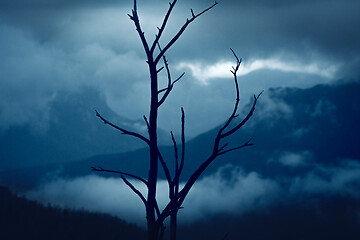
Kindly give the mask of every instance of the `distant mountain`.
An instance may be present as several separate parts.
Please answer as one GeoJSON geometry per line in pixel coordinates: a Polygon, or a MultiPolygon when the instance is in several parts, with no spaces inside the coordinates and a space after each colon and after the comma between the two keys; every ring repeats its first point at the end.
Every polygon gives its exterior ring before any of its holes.
{"type": "Polygon", "coordinates": [[[5,169],[72,161],[81,159],[104,153],[115,153],[137,149],[143,147],[143,143],[136,139],[125,136],[116,130],[104,125],[95,115],[95,109],[99,111],[105,118],[130,130],[141,131],[146,134],[145,124],[143,120],[130,120],[120,116],[115,113],[108,107],[104,98],[97,90],[90,88],[84,88],[80,90],[72,92],[58,92],[50,104],[47,119],[38,129],[29,124],[16,126],[12,126],[0,133],[0,171],[5,169]]]}
{"type": "Polygon", "coordinates": [[[48,240],[67,240],[90,239],[126,239],[130,240],[141,239],[145,239],[146,235],[144,230],[117,218],[102,214],[91,213],[80,211],[63,210],[58,208],[46,207],[21,197],[16,196],[4,187],[0,187],[0,238],[5,240],[10,239],[48,240]]]}
{"type": "MultiPolygon", "coordinates": [[[[320,164],[328,166],[341,164],[342,160],[360,161],[359,135],[360,131],[360,84],[356,82],[338,83],[330,85],[319,85],[308,89],[288,88],[280,88],[267,90],[259,101],[254,117],[242,129],[227,140],[229,147],[240,145],[252,137],[255,145],[241,150],[232,152],[216,159],[204,175],[214,173],[219,167],[229,164],[241,166],[245,171],[256,171],[265,177],[292,176],[307,172],[316,164],[320,164]]],[[[74,161],[62,164],[44,165],[30,170],[25,168],[14,171],[3,172],[0,177],[4,183],[19,183],[33,184],[47,173],[55,173],[59,176],[73,177],[90,174],[90,166],[119,170],[146,176],[148,172],[148,151],[145,147],[130,152],[99,155],[80,161],[74,161]]],[[[184,180],[193,172],[210,153],[217,130],[213,129],[187,142],[186,147],[186,157],[183,176],[184,180]]],[[[174,170],[174,155],[172,146],[164,146],[161,150],[170,170],[174,170]]],[[[73,134],[80,136],[85,130],[73,134]]],[[[88,143],[89,147],[97,144],[88,143]]],[[[251,106],[246,106],[244,112],[251,106]]],[[[102,176],[111,176],[109,173],[102,176]]],[[[102,139],[98,136],[94,139],[102,139]]],[[[70,114],[69,118],[74,119],[70,114]]],[[[127,138],[130,142],[132,138],[127,138]]],[[[80,152],[80,143],[78,152],[80,152]]]]}
{"type": "MultiPolygon", "coordinates": [[[[340,164],[343,159],[351,159],[360,161],[359,135],[360,131],[360,85],[357,81],[330,85],[319,85],[309,89],[287,88],[269,89],[259,101],[254,117],[242,129],[227,140],[229,147],[235,147],[242,144],[253,136],[254,146],[232,152],[216,159],[205,174],[213,173],[221,166],[228,164],[238,165],[247,171],[256,171],[267,177],[273,177],[279,175],[294,175],[295,171],[304,172],[310,169],[314,164],[335,165],[340,164]],[[291,168],[296,165],[301,168],[291,168]]],[[[146,148],[120,154],[116,154],[96,156],[73,165],[70,169],[77,169],[81,166],[102,166],[106,168],[119,169],[137,173],[144,176],[147,174],[148,153],[146,148]]],[[[187,142],[186,160],[184,170],[184,178],[188,177],[211,152],[217,129],[213,129],[187,142]]],[[[162,147],[163,154],[168,163],[170,169],[174,168],[173,147],[162,147]]],[[[245,113],[250,106],[244,108],[245,113]]]]}

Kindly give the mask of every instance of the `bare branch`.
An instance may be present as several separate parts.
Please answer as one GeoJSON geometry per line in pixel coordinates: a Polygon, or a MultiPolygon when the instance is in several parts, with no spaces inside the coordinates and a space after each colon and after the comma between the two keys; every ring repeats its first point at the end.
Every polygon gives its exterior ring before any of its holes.
{"type": "Polygon", "coordinates": [[[254,101],[252,106],[249,112],[246,116],[238,125],[227,132],[221,135],[221,139],[222,138],[226,137],[232,134],[242,127],[251,117],[253,114],[254,113],[257,102],[260,96],[262,95],[263,91],[256,95],[258,96],[254,95],[254,101]]]}
{"type": "Polygon", "coordinates": [[[181,136],[182,148],[181,163],[180,161],[179,173],[178,175],[180,176],[184,165],[185,155],[185,113],[183,108],[181,108],[182,115],[181,120],[181,136]]]}
{"type": "Polygon", "coordinates": [[[184,110],[185,109],[181,108],[182,115],[181,120],[181,136],[182,148],[182,152],[181,156],[180,165],[178,169],[174,178],[175,190],[175,194],[177,195],[179,191],[179,188],[180,176],[182,172],[184,164],[185,156],[185,115],[184,110]]]}
{"type": "Polygon", "coordinates": [[[177,196],[179,205],[181,206],[182,202],[186,199],[185,198],[192,187],[193,185],[205,170],[210,164],[217,156],[218,155],[213,153],[206,161],[201,164],[199,168],[194,171],[194,172],[190,177],[183,188],[178,194],[177,196]]]}
{"type": "Polygon", "coordinates": [[[252,138],[250,139],[242,145],[237,147],[232,148],[227,150],[223,150],[225,146],[219,150],[218,154],[217,155],[219,156],[235,150],[236,150],[246,147],[254,145],[255,144],[251,143],[252,138]]]}
{"type": "MultiPolygon", "coordinates": [[[[232,51],[232,52],[237,61],[237,66],[240,66],[241,61],[242,60],[238,58],[238,57],[232,48],[229,49],[232,51]]],[[[235,68],[234,70],[236,70],[235,68]]]]}
{"type": "Polygon", "coordinates": [[[154,63],[157,64],[161,58],[170,47],[176,42],[186,29],[189,24],[195,20],[195,19],[211,9],[219,3],[215,1],[215,3],[209,7],[198,14],[192,16],[192,18],[186,20],[185,24],[181,27],[177,34],[172,38],[164,48],[158,55],[155,59],[154,63]]]}
{"type": "Polygon", "coordinates": [[[171,135],[174,147],[175,161],[175,177],[178,173],[179,165],[178,157],[179,159],[177,144],[174,136],[172,131],[171,130],[171,135]]]}
{"type": "Polygon", "coordinates": [[[159,217],[161,213],[160,212],[158,204],[156,200],[155,201],[155,210],[158,217],[159,217]]]}
{"type": "Polygon", "coordinates": [[[143,117],[145,122],[145,124],[146,122],[148,133],[150,129],[150,125],[146,116],[144,115],[143,117]]]}
{"type": "Polygon", "coordinates": [[[177,211],[182,208],[178,201],[177,202],[177,198],[172,198],[170,201],[163,210],[157,220],[158,222],[162,222],[163,221],[170,215],[172,211],[177,211]]]}
{"type": "Polygon", "coordinates": [[[162,67],[156,71],[158,72],[156,73],[160,73],[164,68],[164,66],[162,67]]]}
{"type": "Polygon", "coordinates": [[[136,30],[138,33],[142,42],[143,46],[147,56],[149,57],[151,55],[150,52],[149,47],[147,41],[145,37],[145,35],[141,28],[139,18],[137,12],[137,2],[138,1],[134,0],[134,6],[132,11],[132,15],[128,14],[129,18],[134,22],[136,29],[136,30]]]}
{"type": "Polygon", "coordinates": [[[114,128],[122,132],[122,134],[129,135],[136,137],[142,140],[149,145],[150,144],[150,140],[146,138],[140,134],[130,131],[129,131],[114,124],[110,122],[104,118],[99,114],[97,110],[95,110],[96,114],[96,116],[100,118],[104,123],[105,124],[109,125],[114,128]]]}
{"type": "MultiPolygon", "coordinates": [[[[174,82],[172,82],[170,70],[168,63],[168,62],[165,55],[162,56],[163,60],[167,73],[168,82],[168,86],[165,88],[158,91],[158,94],[164,91],[165,91],[164,95],[163,95],[158,104],[158,106],[161,106],[165,101],[168,96],[173,88],[174,84],[178,81],[184,76],[185,72],[180,75],[174,82]]],[[[158,47],[161,52],[161,48],[159,43],[158,42],[158,47]]]]}
{"type": "Polygon", "coordinates": [[[183,72],[172,84],[172,88],[173,86],[173,85],[181,79],[185,74],[185,72],[183,72]]]}
{"type": "Polygon", "coordinates": [[[229,144],[227,143],[223,145],[219,150],[219,152],[223,150],[224,150],[224,148],[229,144]]]}
{"type": "Polygon", "coordinates": [[[173,82],[172,82],[170,86],[166,88],[159,91],[158,93],[160,93],[164,91],[166,91],[165,94],[164,94],[159,102],[159,106],[164,103],[166,99],[170,93],[173,88],[175,83],[179,81],[185,74],[185,72],[184,72],[173,82]]]}
{"type": "Polygon", "coordinates": [[[91,167],[91,169],[92,171],[103,172],[115,173],[120,174],[122,175],[131,177],[138,180],[142,182],[147,186],[148,186],[148,184],[146,180],[140,177],[133,174],[127,173],[126,172],[111,170],[101,168],[103,167],[94,168],[96,167],[91,167]]]}
{"type": "Polygon", "coordinates": [[[129,187],[133,192],[139,196],[139,197],[143,202],[145,206],[147,206],[147,202],[145,198],[140,191],[135,188],[134,185],[132,185],[122,174],[121,177],[123,181],[124,181],[127,186],[129,186],[129,187]]]}
{"type": "Polygon", "coordinates": [[[173,184],[172,182],[170,173],[165,161],[164,160],[161,153],[160,152],[158,148],[158,152],[159,160],[161,164],[165,175],[168,182],[169,188],[169,194],[170,196],[168,197],[172,198],[174,194],[173,188],[173,184]]]}
{"type": "Polygon", "coordinates": [[[250,143],[251,139],[244,144],[240,146],[226,150],[223,149],[228,145],[226,144],[219,148],[220,143],[221,139],[222,139],[236,132],[240,128],[249,120],[253,113],[259,97],[261,96],[262,92],[256,96],[254,96],[254,102],[249,112],[245,118],[238,124],[233,128],[224,134],[223,132],[230,124],[233,119],[237,117],[237,114],[236,114],[239,102],[239,90],[237,78],[237,72],[239,68],[242,60],[238,58],[233,50],[231,49],[237,61],[235,68],[234,66],[232,72],[234,76],[234,80],[236,88],[236,97],[234,109],[232,113],[223,127],[219,130],[214,142],[213,152],[208,158],[207,160],[202,163],[190,177],[181,191],[177,195],[178,203],[180,207],[193,185],[209,165],[220,155],[245,147],[253,145],[254,144],[250,143]]]}
{"type": "Polygon", "coordinates": [[[177,1],[178,0],[173,0],[173,2],[168,4],[170,5],[168,10],[162,23],[162,25],[159,29],[158,27],[158,34],[157,34],[155,39],[150,50],[151,53],[153,53],[157,44],[158,44],[163,32],[168,21],[170,15],[177,1]]]}
{"type": "Polygon", "coordinates": [[[191,10],[192,17],[195,18],[195,15],[193,9],[191,7],[190,11],[191,10]]]}
{"type": "Polygon", "coordinates": [[[158,91],[158,95],[159,94],[163,92],[168,90],[168,87],[164,88],[158,91]]]}
{"type": "Polygon", "coordinates": [[[233,49],[230,48],[230,49],[235,57],[236,59],[236,66],[231,68],[234,70],[232,72],[234,79],[235,88],[236,92],[236,96],[234,108],[232,113],[225,124],[223,126],[218,133],[218,136],[220,136],[225,129],[229,126],[232,120],[238,116],[236,113],[237,113],[238,106],[240,101],[240,94],[237,77],[237,72],[240,66],[242,61],[237,56],[233,50],[233,49]]]}

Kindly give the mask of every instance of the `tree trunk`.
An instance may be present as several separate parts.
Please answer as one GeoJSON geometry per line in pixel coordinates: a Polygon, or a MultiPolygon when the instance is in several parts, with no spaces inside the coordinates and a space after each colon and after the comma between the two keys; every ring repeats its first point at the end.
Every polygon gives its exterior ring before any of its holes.
{"type": "Polygon", "coordinates": [[[159,227],[156,221],[155,211],[156,201],[156,188],[158,172],[158,154],[157,131],[158,103],[158,87],[156,66],[153,62],[152,58],[148,57],[148,61],[150,73],[151,83],[151,97],[149,126],[150,152],[150,162],[148,182],[148,193],[147,206],[146,213],[147,211],[148,234],[148,240],[158,240],[159,231],[159,227]]]}
{"type": "Polygon", "coordinates": [[[177,215],[178,211],[175,211],[171,214],[170,219],[170,240],[176,240],[177,228],[177,215]]]}

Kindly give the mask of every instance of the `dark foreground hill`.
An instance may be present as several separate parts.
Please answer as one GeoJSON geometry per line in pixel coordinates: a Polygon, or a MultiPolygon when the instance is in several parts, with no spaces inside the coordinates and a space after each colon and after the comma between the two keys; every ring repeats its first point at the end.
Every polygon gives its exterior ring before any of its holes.
{"type": "Polygon", "coordinates": [[[37,240],[80,240],[85,239],[89,240],[96,239],[108,239],[141,240],[145,239],[145,232],[141,229],[120,219],[103,214],[90,213],[82,211],[63,210],[58,208],[46,207],[23,198],[15,196],[6,188],[0,187],[0,239],[5,240],[16,240],[20,239],[37,240]]]}
{"type": "Polygon", "coordinates": [[[214,217],[197,223],[180,226],[179,233],[179,240],[201,239],[212,240],[218,240],[222,239],[231,240],[323,240],[356,240],[360,239],[360,201],[342,197],[327,197],[317,196],[310,199],[293,199],[256,211],[250,212],[242,216],[230,215],[219,215],[214,217]]]}

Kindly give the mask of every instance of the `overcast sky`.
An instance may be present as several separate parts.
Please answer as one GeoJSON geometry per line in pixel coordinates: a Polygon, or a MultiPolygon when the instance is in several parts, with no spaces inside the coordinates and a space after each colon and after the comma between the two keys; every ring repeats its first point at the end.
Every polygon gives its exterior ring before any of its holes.
{"type": "MultiPolygon", "coordinates": [[[[319,83],[328,83],[341,78],[358,78],[360,59],[360,19],[359,14],[360,4],[359,0],[255,0],[219,0],[219,5],[193,23],[167,55],[174,78],[184,70],[187,74],[176,86],[171,96],[161,110],[160,123],[165,128],[173,128],[179,118],[180,106],[184,106],[187,114],[187,128],[190,135],[195,135],[220,123],[232,109],[234,96],[233,85],[230,70],[234,60],[228,48],[233,48],[244,61],[240,74],[240,84],[244,102],[248,101],[250,94],[272,87],[286,86],[309,87],[319,83]]],[[[0,0],[0,129],[16,124],[46,121],[49,102],[62,90],[76,91],[85,85],[94,87],[103,92],[111,108],[125,117],[137,119],[148,113],[149,99],[149,81],[144,53],[134,27],[127,14],[131,12],[133,1],[117,0],[0,0]]],[[[138,1],[140,19],[147,38],[152,40],[168,7],[168,1],[144,1],[138,1]]],[[[179,29],[187,17],[191,17],[190,8],[198,12],[211,5],[213,1],[197,0],[179,0],[160,44],[165,45],[170,36],[179,29]]]]}

